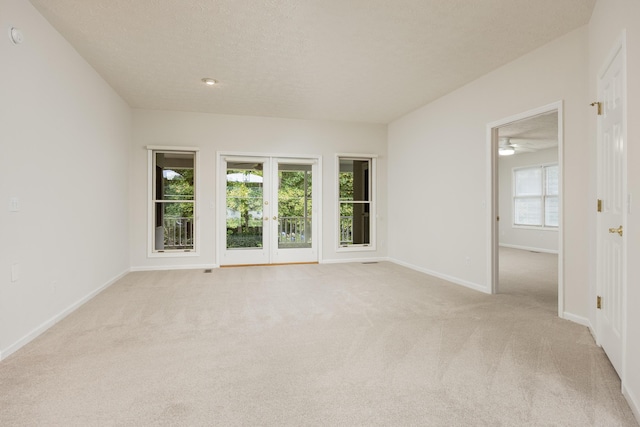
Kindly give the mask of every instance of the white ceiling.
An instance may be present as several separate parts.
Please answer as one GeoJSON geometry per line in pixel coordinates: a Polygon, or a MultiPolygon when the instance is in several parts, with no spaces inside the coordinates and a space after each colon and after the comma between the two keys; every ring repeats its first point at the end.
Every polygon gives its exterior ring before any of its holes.
{"type": "Polygon", "coordinates": [[[30,0],[33,4],[126,101],[134,108],[206,112],[232,114],[387,123],[588,22],[595,0],[82,0],[30,0]],[[205,77],[217,79],[221,84],[206,88],[200,80],[205,77]]]}
{"type": "Polygon", "coordinates": [[[558,112],[551,112],[521,120],[498,128],[499,145],[511,145],[515,150],[516,154],[522,153],[533,152],[550,148],[554,148],[558,146],[558,112]]]}

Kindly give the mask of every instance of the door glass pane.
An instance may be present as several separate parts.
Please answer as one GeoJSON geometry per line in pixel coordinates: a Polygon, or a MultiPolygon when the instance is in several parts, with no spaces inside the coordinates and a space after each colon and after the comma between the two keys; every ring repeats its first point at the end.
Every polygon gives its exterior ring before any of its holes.
{"type": "Polygon", "coordinates": [[[278,248],[312,248],[312,166],[296,164],[278,164],[278,248]]]}
{"type": "Polygon", "coordinates": [[[228,162],[226,174],[226,249],[262,248],[263,244],[263,163],[228,162]]]}
{"type": "Polygon", "coordinates": [[[158,251],[175,250],[194,250],[194,205],[195,199],[194,182],[195,168],[194,170],[195,153],[167,152],[155,152],[154,157],[154,233],[154,250],[158,251]]]}

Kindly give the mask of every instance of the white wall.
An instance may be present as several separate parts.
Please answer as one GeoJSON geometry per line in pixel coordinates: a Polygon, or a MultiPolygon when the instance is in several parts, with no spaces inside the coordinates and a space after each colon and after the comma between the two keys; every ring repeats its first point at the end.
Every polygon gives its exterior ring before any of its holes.
{"type": "MultiPolygon", "coordinates": [[[[640,134],[640,66],[640,2],[636,0],[598,0],[595,7],[589,27],[589,99],[596,101],[598,74],[612,48],[624,29],[626,29],[627,54],[628,106],[627,135],[628,159],[628,190],[632,197],[632,203],[626,230],[628,246],[628,258],[627,281],[628,285],[627,304],[627,340],[623,357],[626,361],[623,377],[623,386],[625,394],[636,414],[636,418],[640,419],[640,309],[640,262],[640,180],[640,134]]],[[[594,172],[591,177],[590,199],[592,204],[596,197],[596,187],[595,183],[597,119],[592,111],[588,117],[589,131],[589,144],[591,156],[591,168],[594,172]]],[[[595,233],[592,233],[590,252],[590,301],[595,301],[595,262],[596,258],[595,233]]],[[[595,326],[595,304],[590,304],[589,318],[595,326]]],[[[590,209],[591,230],[595,230],[596,218],[595,211],[590,209]]]]}
{"type": "Polygon", "coordinates": [[[389,124],[389,256],[405,264],[487,292],[491,289],[487,273],[490,259],[487,205],[491,202],[487,182],[488,173],[487,124],[558,101],[564,100],[564,208],[564,231],[566,250],[564,261],[565,311],[575,319],[586,321],[588,310],[587,298],[589,277],[584,267],[588,264],[589,222],[584,214],[594,203],[588,196],[589,168],[589,151],[585,150],[587,114],[591,112],[586,106],[588,93],[586,76],[588,35],[587,28],[583,27],[490,73],[479,79],[389,124]],[[420,218],[416,223],[406,220],[413,217],[420,218]]]}
{"type": "Polygon", "coordinates": [[[554,253],[558,253],[558,229],[542,229],[513,227],[513,168],[539,166],[558,162],[558,148],[552,148],[529,153],[520,153],[515,155],[499,157],[499,166],[498,170],[499,182],[499,244],[503,246],[554,253]]]}
{"type": "Polygon", "coordinates": [[[126,271],[129,267],[127,178],[130,135],[130,109],[60,35],[25,0],[0,0],[0,90],[2,102],[0,106],[0,202],[0,220],[3,242],[0,248],[0,357],[6,357],[52,324],[76,305],[126,271]],[[6,33],[10,26],[19,27],[24,34],[24,43],[13,46],[6,33]],[[20,212],[9,212],[9,199],[19,198],[20,212]],[[18,281],[11,282],[11,267],[18,264],[18,281]]]}
{"type": "Polygon", "coordinates": [[[134,110],[134,139],[131,157],[130,175],[131,233],[131,264],[133,269],[198,267],[215,265],[216,255],[215,240],[216,226],[215,211],[210,204],[216,204],[216,153],[234,151],[246,153],[321,155],[323,160],[323,216],[322,221],[323,237],[322,258],[326,262],[350,259],[377,258],[386,258],[386,223],[387,189],[386,129],[384,125],[321,121],[315,121],[193,113],[134,110]],[[199,148],[201,196],[200,204],[201,252],[199,257],[189,257],[147,258],[147,145],[187,146],[199,148]],[[335,214],[337,210],[335,196],[335,153],[362,153],[378,155],[378,251],[341,253],[336,252],[335,214]]]}

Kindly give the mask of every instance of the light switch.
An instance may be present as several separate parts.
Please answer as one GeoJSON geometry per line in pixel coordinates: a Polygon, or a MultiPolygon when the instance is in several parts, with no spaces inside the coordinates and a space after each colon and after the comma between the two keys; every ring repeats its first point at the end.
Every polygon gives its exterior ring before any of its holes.
{"type": "Polygon", "coordinates": [[[12,212],[18,212],[20,208],[19,203],[19,199],[16,197],[12,197],[9,202],[9,210],[12,212]]]}

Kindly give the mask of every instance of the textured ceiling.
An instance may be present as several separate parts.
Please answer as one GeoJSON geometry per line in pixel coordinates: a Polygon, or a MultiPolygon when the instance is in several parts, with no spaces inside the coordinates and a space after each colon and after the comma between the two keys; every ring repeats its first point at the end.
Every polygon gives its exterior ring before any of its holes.
{"type": "Polygon", "coordinates": [[[500,140],[500,145],[510,145],[515,148],[516,154],[530,152],[557,147],[558,145],[558,112],[552,112],[521,120],[504,126],[498,129],[498,133],[500,140]]]}
{"type": "Polygon", "coordinates": [[[133,108],[140,108],[249,115],[387,123],[588,22],[595,0],[79,0],[30,0],[33,4],[133,108]],[[219,85],[207,88],[200,81],[204,76],[219,80],[219,85]]]}

